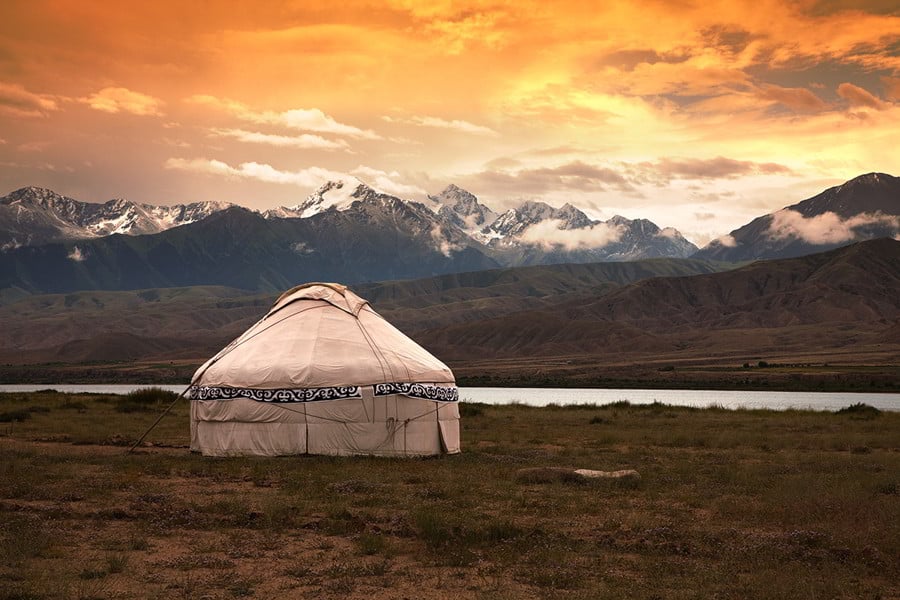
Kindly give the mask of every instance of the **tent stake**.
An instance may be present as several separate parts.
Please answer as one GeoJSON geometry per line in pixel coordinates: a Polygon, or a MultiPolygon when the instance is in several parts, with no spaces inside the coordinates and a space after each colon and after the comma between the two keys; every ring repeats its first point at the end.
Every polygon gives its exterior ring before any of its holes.
{"type": "Polygon", "coordinates": [[[136,447],[142,443],[145,438],[160,422],[163,418],[179,400],[183,398],[185,394],[190,388],[188,385],[162,413],[157,419],[140,437],[128,450],[125,454],[130,454],[136,447]]]}

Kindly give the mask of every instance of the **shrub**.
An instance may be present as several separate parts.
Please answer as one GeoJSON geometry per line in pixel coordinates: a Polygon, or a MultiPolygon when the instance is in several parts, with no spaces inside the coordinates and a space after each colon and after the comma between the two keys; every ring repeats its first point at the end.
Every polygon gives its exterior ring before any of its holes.
{"type": "Polygon", "coordinates": [[[124,400],[131,403],[147,405],[174,401],[178,394],[158,387],[151,387],[149,388],[137,389],[125,395],[124,400]]]}
{"type": "Polygon", "coordinates": [[[135,390],[125,395],[121,401],[116,407],[117,411],[123,413],[146,412],[154,411],[161,407],[170,403],[179,396],[173,392],[154,387],[135,390]]]}
{"type": "Polygon", "coordinates": [[[466,418],[479,416],[483,414],[483,409],[481,404],[464,401],[459,403],[459,413],[461,417],[466,417],[466,418]]]}
{"type": "Polygon", "coordinates": [[[879,417],[881,415],[881,411],[873,406],[862,403],[856,403],[846,407],[842,408],[835,412],[839,415],[847,415],[852,418],[861,419],[871,419],[879,417]]]}
{"type": "Polygon", "coordinates": [[[378,554],[384,551],[386,546],[386,540],[384,536],[376,534],[362,533],[357,541],[358,548],[360,553],[366,555],[373,555],[378,554]]]}

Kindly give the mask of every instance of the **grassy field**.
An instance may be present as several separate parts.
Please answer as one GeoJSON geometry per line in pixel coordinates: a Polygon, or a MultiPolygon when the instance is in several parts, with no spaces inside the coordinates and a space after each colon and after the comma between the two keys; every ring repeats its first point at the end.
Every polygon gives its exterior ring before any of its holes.
{"type": "Polygon", "coordinates": [[[306,457],[210,459],[188,453],[187,403],[182,401],[133,455],[124,452],[169,402],[159,394],[131,397],[37,393],[0,395],[0,599],[423,598],[764,598],[900,598],[900,414],[861,410],[839,413],[703,410],[662,406],[547,407],[462,405],[462,455],[432,459],[390,459],[306,457]],[[518,472],[531,467],[574,467],[607,470],[637,468],[641,480],[535,483],[518,472]]]}

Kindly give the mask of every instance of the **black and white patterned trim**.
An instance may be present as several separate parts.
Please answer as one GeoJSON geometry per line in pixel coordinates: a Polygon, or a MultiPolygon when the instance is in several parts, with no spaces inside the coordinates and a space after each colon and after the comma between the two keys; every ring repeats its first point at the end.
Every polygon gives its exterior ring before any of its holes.
{"type": "Polygon", "coordinates": [[[432,384],[410,383],[382,383],[374,385],[374,392],[375,396],[380,396],[398,394],[410,397],[445,402],[455,402],[459,400],[458,388],[454,386],[450,387],[445,387],[432,384]]]}
{"type": "Polygon", "coordinates": [[[361,398],[360,386],[351,386],[316,388],[270,389],[255,389],[224,387],[191,386],[188,395],[191,400],[229,400],[239,398],[245,398],[262,402],[290,403],[295,402],[307,402],[323,400],[333,400],[351,398],[361,398]]]}

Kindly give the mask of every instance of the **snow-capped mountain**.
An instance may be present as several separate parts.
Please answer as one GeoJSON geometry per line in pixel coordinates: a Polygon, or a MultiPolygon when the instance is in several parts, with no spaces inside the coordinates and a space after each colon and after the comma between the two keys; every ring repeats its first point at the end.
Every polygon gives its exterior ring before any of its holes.
{"type": "Polygon", "coordinates": [[[434,209],[440,216],[471,234],[478,232],[489,226],[496,220],[498,215],[488,207],[480,203],[475,195],[451,183],[439,194],[428,198],[436,205],[434,209]]]}
{"type": "Polygon", "coordinates": [[[493,248],[506,256],[505,262],[516,265],[566,262],[625,261],[659,257],[685,258],[698,249],[672,228],[661,229],[649,220],[630,220],[617,215],[607,221],[593,220],[580,210],[568,203],[559,208],[540,202],[525,202],[521,206],[508,210],[480,232],[481,237],[493,248]]]}
{"type": "MultiPolygon", "coordinates": [[[[339,248],[348,248],[359,235],[386,240],[388,246],[411,243],[422,252],[436,252],[447,258],[473,252],[494,266],[639,259],[658,256],[685,257],[697,249],[672,229],[661,230],[649,221],[618,218],[597,222],[569,203],[557,208],[542,202],[528,201],[499,215],[474,195],[453,184],[424,203],[403,199],[373,188],[353,176],[325,183],[297,205],[268,210],[260,214],[265,220],[273,223],[288,220],[310,221],[310,236],[291,242],[294,253],[313,255],[324,242],[317,232],[329,230],[339,248]]],[[[118,199],[101,204],[84,203],[41,188],[22,188],[0,199],[0,251],[55,242],[96,238],[117,234],[138,235],[153,234],[206,218],[232,205],[210,202],[170,206],[155,206],[118,199]]]]}
{"type": "Polygon", "coordinates": [[[378,193],[356,177],[349,177],[341,180],[328,181],[310,195],[302,202],[292,207],[281,207],[265,211],[262,215],[266,218],[307,218],[330,209],[341,211],[349,209],[353,203],[378,193]]]}
{"type": "Polygon", "coordinates": [[[483,233],[494,239],[503,239],[508,243],[513,242],[531,227],[549,221],[555,221],[555,229],[564,230],[580,229],[590,227],[593,223],[583,212],[568,203],[559,208],[555,208],[543,202],[527,201],[520,206],[508,210],[497,218],[490,226],[484,229],[483,233]]]}
{"type": "Polygon", "coordinates": [[[714,241],[695,254],[696,258],[730,261],[789,258],[820,252],[859,241],[881,237],[900,239],[900,177],[875,172],[862,175],[826,190],[817,195],[769,214],[758,217],[745,225],[714,241]]]}
{"type": "Polygon", "coordinates": [[[114,199],[102,204],[82,202],[56,193],[47,189],[27,186],[0,198],[0,250],[24,246],[32,246],[56,241],[102,237],[114,234],[140,235],[156,233],[203,219],[226,208],[231,204],[218,202],[202,202],[169,206],[157,206],[146,204],[139,204],[123,199],[114,199]]]}

